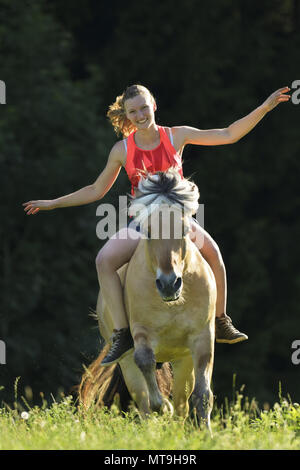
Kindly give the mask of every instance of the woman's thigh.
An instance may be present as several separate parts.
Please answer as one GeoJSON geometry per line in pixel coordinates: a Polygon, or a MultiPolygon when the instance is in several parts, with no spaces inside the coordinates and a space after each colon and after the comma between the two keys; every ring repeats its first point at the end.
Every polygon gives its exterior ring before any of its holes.
{"type": "Polygon", "coordinates": [[[96,260],[96,264],[98,268],[110,269],[117,270],[130,260],[139,242],[141,235],[136,231],[132,229],[128,228],[122,229],[110,238],[101,249],[98,254],[96,260]]]}
{"type": "Polygon", "coordinates": [[[221,259],[221,256],[219,248],[217,244],[210,235],[207,231],[205,231],[203,227],[199,225],[196,221],[192,220],[191,226],[190,237],[206,260],[210,260],[217,257],[221,259]]]}

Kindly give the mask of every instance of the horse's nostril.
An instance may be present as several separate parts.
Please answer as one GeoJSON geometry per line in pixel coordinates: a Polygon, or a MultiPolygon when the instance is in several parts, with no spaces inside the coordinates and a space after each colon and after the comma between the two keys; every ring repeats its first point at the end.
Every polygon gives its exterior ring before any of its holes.
{"type": "Polygon", "coordinates": [[[181,286],[182,282],[182,278],[181,277],[177,278],[177,279],[174,286],[177,291],[181,286]]]}
{"type": "Polygon", "coordinates": [[[170,277],[164,278],[166,277],[158,277],[156,280],[156,286],[159,291],[164,293],[165,294],[172,295],[180,289],[182,285],[182,278],[180,277],[177,278],[174,273],[174,277],[173,275],[171,280],[170,277]]]}

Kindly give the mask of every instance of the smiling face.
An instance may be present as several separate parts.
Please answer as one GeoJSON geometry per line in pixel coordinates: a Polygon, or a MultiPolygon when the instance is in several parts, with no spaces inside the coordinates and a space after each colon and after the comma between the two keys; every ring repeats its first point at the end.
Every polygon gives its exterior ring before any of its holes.
{"type": "Polygon", "coordinates": [[[126,113],[126,116],[137,129],[146,129],[155,123],[155,118],[154,114],[156,109],[156,104],[150,94],[140,94],[132,98],[127,99],[124,104],[126,113]]]}

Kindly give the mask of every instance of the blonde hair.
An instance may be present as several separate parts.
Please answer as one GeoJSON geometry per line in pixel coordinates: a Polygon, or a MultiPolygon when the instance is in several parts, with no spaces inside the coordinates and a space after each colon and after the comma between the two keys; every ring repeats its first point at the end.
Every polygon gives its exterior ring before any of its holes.
{"type": "Polygon", "coordinates": [[[117,97],[114,103],[110,105],[107,114],[107,116],[111,122],[116,133],[118,135],[122,134],[124,138],[128,137],[136,128],[126,116],[125,105],[125,101],[139,95],[150,95],[151,99],[155,102],[155,99],[150,91],[145,87],[138,84],[127,87],[123,94],[118,96],[117,97]]]}

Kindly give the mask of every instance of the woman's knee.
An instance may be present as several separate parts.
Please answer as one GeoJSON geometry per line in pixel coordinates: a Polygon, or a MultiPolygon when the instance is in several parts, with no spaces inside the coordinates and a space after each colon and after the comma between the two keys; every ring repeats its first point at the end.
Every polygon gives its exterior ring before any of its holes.
{"type": "Polygon", "coordinates": [[[98,253],[95,260],[96,268],[98,272],[103,272],[108,270],[110,265],[109,257],[106,252],[106,251],[104,246],[98,253]]]}
{"type": "Polygon", "coordinates": [[[199,224],[192,224],[192,230],[190,236],[192,240],[195,244],[205,259],[209,262],[223,264],[223,260],[222,257],[221,252],[217,244],[209,234],[209,233],[204,230],[199,224]]]}
{"type": "Polygon", "coordinates": [[[103,274],[117,271],[123,264],[123,263],[115,250],[111,249],[108,248],[110,247],[104,246],[98,253],[98,254],[95,260],[97,272],[103,274]]]}
{"type": "Polygon", "coordinates": [[[101,272],[103,273],[116,271],[125,264],[129,261],[132,255],[135,250],[140,239],[140,236],[133,238],[128,237],[128,233],[123,230],[124,234],[120,231],[116,236],[111,238],[100,250],[95,260],[98,273],[101,272]]]}
{"type": "Polygon", "coordinates": [[[201,250],[201,252],[205,259],[211,264],[217,264],[221,266],[224,266],[223,258],[222,257],[221,252],[218,245],[214,240],[210,238],[211,239],[206,239],[201,250]]]}

